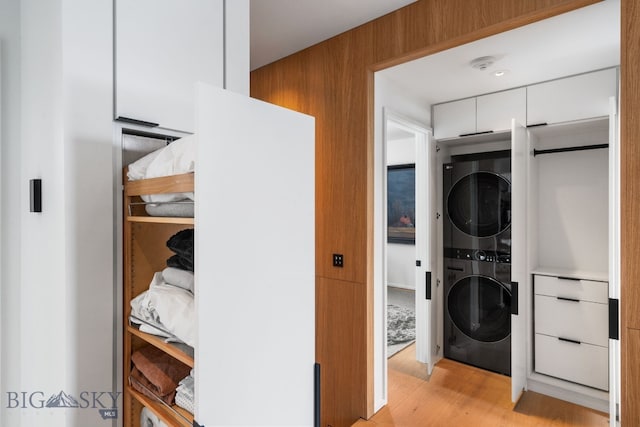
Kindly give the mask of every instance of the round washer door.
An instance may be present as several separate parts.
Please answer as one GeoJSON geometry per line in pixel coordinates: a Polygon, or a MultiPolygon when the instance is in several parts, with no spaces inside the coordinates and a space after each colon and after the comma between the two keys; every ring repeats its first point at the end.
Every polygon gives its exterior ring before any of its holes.
{"type": "Polygon", "coordinates": [[[447,201],[448,214],[451,221],[460,231],[475,237],[488,237],[496,235],[509,227],[511,220],[511,187],[509,182],[504,178],[496,174],[487,172],[477,172],[465,176],[454,185],[449,193],[447,201]]]}
{"type": "Polygon", "coordinates": [[[461,332],[472,339],[484,342],[496,342],[502,340],[510,335],[511,317],[511,294],[507,288],[496,280],[482,276],[467,276],[455,283],[449,291],[447,303],[450,319],[461,332]]]}

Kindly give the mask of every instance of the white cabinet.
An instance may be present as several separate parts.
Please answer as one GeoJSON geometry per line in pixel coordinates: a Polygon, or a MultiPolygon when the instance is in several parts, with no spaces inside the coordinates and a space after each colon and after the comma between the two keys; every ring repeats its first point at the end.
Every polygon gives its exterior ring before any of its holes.
{"type": "Polygon", "coordinates": [[[544,374],[603,390],[608,390],[608,294],[607,283],[571,277],[558,277],[543,275],[534,275],[534,331],[535,341],[534,360],[535,371],[544,374]]]}
{"type": "Polygon", "coordinates": [[[603,70],[532,85],[527,87],[527,125],[548,124],[565,122],[591,118],[608,116],[610,112],[609,98],[616,95],[617,81],[617,72],[615,68],[603,70]]]}
{"type": "Polygon", "coordinates": [[[194,84],[199,81],[219,86],[223,86],[224,65],[223,0],[191,0],[187,3],[177,0],[115,0],[115,116],[156,124],[163,128],[190,132],[194,132],[194,84]]]}
{"type": "Polygon", "coordinates": [[[436,139],[453,138],[462,135],[476,132],[476,98],[469,98],[461,100],[435,105],[433,109],[434,136],[436,139]]]}
{"type": "Polygon", "coordinates": [[[518,123],[524,123],[526,114],[526,93],[525,88],[514,89],[436,105],[433,108],[434,135],[436,139],[456,138],[470,134],[509,131],[511,127],[511,120],[515,118],[518,123]]]}
{"type": "Polygon", "coordinates": [[[497,131],[502,131],[511,129],[511,119],[515,119],[517,123],[524,124],[526,116],[526,88],[515,89],[494,93],[477,97],[477,119],[476,132],[497,131]]]}

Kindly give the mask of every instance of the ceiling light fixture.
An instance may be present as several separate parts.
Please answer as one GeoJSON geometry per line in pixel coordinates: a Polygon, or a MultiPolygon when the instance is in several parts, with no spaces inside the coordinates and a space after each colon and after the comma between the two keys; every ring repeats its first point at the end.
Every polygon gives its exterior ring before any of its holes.
{"type": "Polygon", "coordinates": [[[506,74],[506,70],[498,70],[493,73],[494,76],[499,77],[504,76],[506,74]]]}
{"type": "Polygon", "coordinates": [[[496,58],[492,56],[482,56],[484,57],[480,57],[473,59],[470,63],[471,67],[475,69],[481,70],[481,71],[486,69],[492,65],[496,60],[496,58]]]}

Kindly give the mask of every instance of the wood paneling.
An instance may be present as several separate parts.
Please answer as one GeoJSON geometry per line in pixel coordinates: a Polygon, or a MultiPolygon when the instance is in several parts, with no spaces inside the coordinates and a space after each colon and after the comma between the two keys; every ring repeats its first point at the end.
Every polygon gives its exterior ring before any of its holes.
{"type": "Polygon", "coordinates": [[[640,348],[640,278],[640,184],[640,145],[637,141],[640,137],[640,75],[640,3],[636,0],[621,0],[621,91],[620,108],[621,178],[621,309],[622,394],[621,423],[623,427],[640,425],[640,364],[639,360],[640,348]]]}
{"type": "Polygon", "coordinates": [[[501,0],[419,0],[411,5],[254,71],[251,75],[251,96],[316,116],[316,267],[318,294],[317,357],[323,366],[322,425],[336,427],[348,426],[359,417],[369,418],[373,411],[372,331],[373,327],[373,215],[373,71],[453,47],[597,2],[597,0],[533,0],[523,1],[501,0]],[[344,254],[344,268],[332,267],[333,253],[344,254]],[[353,339],[348,350],[344,348],[348,339],[353,339]]]}

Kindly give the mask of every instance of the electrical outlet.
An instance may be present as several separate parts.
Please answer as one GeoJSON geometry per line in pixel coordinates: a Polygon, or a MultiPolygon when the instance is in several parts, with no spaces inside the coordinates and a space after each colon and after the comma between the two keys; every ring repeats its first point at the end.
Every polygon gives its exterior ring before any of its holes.
{"type": "Polygon", "coordinates": [[[344,263],[343,256],[343,254],[333,254],[333,266],[336,267],[342,268],[344,263]]]}

